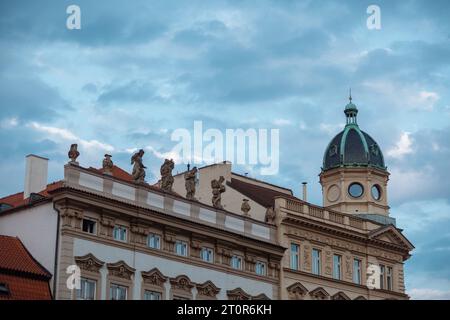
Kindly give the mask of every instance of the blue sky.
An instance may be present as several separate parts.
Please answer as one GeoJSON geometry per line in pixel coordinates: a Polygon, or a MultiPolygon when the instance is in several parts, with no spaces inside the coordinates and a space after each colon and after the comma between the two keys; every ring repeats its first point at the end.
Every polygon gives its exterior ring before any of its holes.
{"type": "MultiPolygon", "coordinates": [[[[321,191],[318,179],[324,149],[332,137],[341,130],[345,122],[343,111],[350,86],[359,112],[358,118],[361,128],[375,138],[381,147],[390,173],[389,194],[392,215],[416,248],[406,266],[406,282],[408,293],[414,298],[450,298],[450,92],[450,3],[446,1],[185,1],[0,1],[0,196],[23,190],[24,156],[33,153],[51,158],[49,170],[50,181],[61,179],[69,145],[75,142],[79,144],[81,165],[100,167],[104,152],[112,153],[115,164],[129,169],[130,150],[145,147],[149,181],[156,181],[161,160],[175,145],[169,135],[176,128],[192,129],[194,120],[202,120],[204,128],[280,128],[280,173],[263,179],[292,188],[298,195],[301,181],[309,181],[309,200],[321,205],[321,191]],[[81,7],[81,30],[67,30],[66,7],[75,3],[81,7]],[[381,31],[366,28],[367,6],[377,4],[381,10],[381,31]]],[[[235,171],[258,177],[258,167],[236,167],[235,171]]],[[[183,170],[185,165],[177,165],[176,170],[183,170]]]]}

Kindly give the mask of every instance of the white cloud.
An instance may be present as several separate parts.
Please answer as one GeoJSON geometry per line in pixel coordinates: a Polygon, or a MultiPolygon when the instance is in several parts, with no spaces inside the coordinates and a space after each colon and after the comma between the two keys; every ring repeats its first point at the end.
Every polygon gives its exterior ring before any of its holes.
{"type": "Polygon", "coordinates": [[[412,299],[417,300],[450,300],[450,290],[445,291],[443,290],[432,289],[426,288],[414,288],[408,291],[408,292],[412,299]]]}
{"type": "Polygon", "coordinates": [[[400,139],[395,146],[387,151],[387,155],[390,157],[399,159],[404,157],[404,155],[413,153],[412,145],[413,141],[410,137],[410,133],[408,132],[403,132],[400,138],[400,139]]]}
{"type": "Polygon", "coordinates": [[[436,102],[440,99],[439,95],[435,92],[427,91],[420,91],[417,97],[417,102],[424,110],[428,111],[432,111],[436,102]]]}
{"type": "Polygon", "coordinates": [[[287,126],[292,124],[292,121],[287,119],[279,118],[280,119],[276,119],[273,121],[274,125],[279,126],[287,126]]]}
{"type": "Polygon", "coordinates": [[[106,151],[111,152],[115,150],[113,146],[100,142],[97,140],[86,140],[80,138],[70,131],[66,129],[50,126],[42,125],[36,122],[32,122],[28,124],[28,126],[38,131],[46,133],[56,140],[62,140],[65,142],[76,143],[80,144],[80,146],[86,150],[96,150],[100,149],[106,151]]]}
{"type": "Polygon", "coordinates": [[[17,126],[19,122],[18,119],[13,117],[14,118],[6,118],[0,121],[0,128],[6,129],[10,129],[15,127],[17,126]]]}

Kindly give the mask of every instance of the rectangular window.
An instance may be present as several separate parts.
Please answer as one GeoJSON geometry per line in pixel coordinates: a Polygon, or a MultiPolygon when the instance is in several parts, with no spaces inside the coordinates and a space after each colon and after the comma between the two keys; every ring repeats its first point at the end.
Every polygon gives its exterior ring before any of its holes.
{"type": "Polygon", "coordinates": [[[361,284],[361,260],[357,259],[354,259],[353,266],[353,282],[357,284],[361,284]]]}
{"type": "Polygon", "coordinates": [[[386,275],[387,290],[393,290],[393,271],[392,267],[387,267],[387,277],[386,275]]]}
{"type": "Polygon", "coordinates": [[[96,281],[94,280],[89,279],[85,278],[81,278],[80,281],[80,289],[77,289],[76,296],[78,301],[79,300],[95,300],[96,285],[96,281]]]}
{"type": "Polygon", "coordinates": [[[385,289],[385,267],[384,265],[380,265],[380,289],[385,289]]]}
{"type": "Polygon", "coordinates": [[[157,249],[159,250],[161,245],[161,237],[158,235],[151,233],[150,233],[147,238],[147,243],[150,248],[157,249]]]}
{"type": "Polygon", "coordinates": [[[205,247],[204,246],[201,250],[201,258],[203,261],[212,263],[214,258],[214,253],[213,249],[205,247]]]}
{"type": "Polygon", "coordinates": [[[87,219],[83,219],[82,222],[82,231],[85,232],[92,234],[96,234],[96,222],[92,220],[87,219]]]}
{"type": "Polygon", "coordinates": [[[299,245],[292,243],[291,243],[290,262],[290,268],[295,270],[299,270],[299,262],[300,264],[299,258],[299,254],[300,250],[299,245]]]}
{"type": "Polygon", "coordinates": [[[255,267],[255,271],[257,275],[264,276],[266,275],[266,264],[265,262],[257,261],[255,267]]]}
{"type": "Polygon", "coordinates": [[[340,255],[334,254],[333,257],[333,278],[339,280],[341,280],[341,259],[342,259],[340,255]]]}
{"type": "Polygon", "coordinates": [[[115,284],[111,284],[110,291],[110,300],[126,300],[127,298],[127,287],[115,284]]]}
{"type": "Polygon", "coordinates": [[[115,225],[113,231],[113,235],[114,239],[119,241],[126,242],[127,240],[127,230],[126,228],[122,226],[119,226],[115,225]]]}
{"type": "Polygon", "coordinates": [[[321,274],[321,251],[317,249],[313,249],[312,252],[313,271],[314,274],[319,275],[321,274]]]}
{"type": "Polygon", "coordinates": [[[242,258],[240,256],[234,255],[233,255],[231,259],[231,266],[232,268],[241,270],[242,268],[242,258]]]}
{"type": "Polygon", "coordinates": [[[153,291],[147,290],[145,290],[144,293],[144,300],[161,300],[161,294],[162,293],[153,291]]]}
{"type": "Polygon", "coordinates": [[[187,243],[185,241],[181,241],[179,240],[175,242],[175,253],[178,255],[183,256],[187,256],[187,243]]]}

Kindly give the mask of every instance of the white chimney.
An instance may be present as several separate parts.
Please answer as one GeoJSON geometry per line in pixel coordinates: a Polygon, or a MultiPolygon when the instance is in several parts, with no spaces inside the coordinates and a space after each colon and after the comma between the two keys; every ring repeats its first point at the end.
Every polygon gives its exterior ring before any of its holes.
{"type": "Polygon", "coordinates": [[[307,199],[307,182],[302,182],[303,188],[303,199],[306,203],[307,199]]]}
{"type": "Polygon", "coordinates": [[[31,154],[26,156],[26,170],[25,174],[24,195],[24,199],[28,198],[31,193],[37,193],[45,189],[47,185],[48,163],[48,159],[31,154]]]}

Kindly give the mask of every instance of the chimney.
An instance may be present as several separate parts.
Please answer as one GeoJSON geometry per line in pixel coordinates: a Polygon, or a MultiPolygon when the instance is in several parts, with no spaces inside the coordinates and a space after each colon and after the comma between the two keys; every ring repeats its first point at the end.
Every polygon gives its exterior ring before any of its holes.
{"type": "Polygon", "coordinates": [[[302,182],[303,188],[303,199],[306,203],[307,199],[307,182],[302,182]]]}
{"type": "Polygon", "coordinates": [[[26,156],[26,170],[25,174],[24,195],[24,199],[28,198],[31,193],[37,193],[45,189],[47,185],[48,163],[48,159],[31,154],[26,156]]]}

